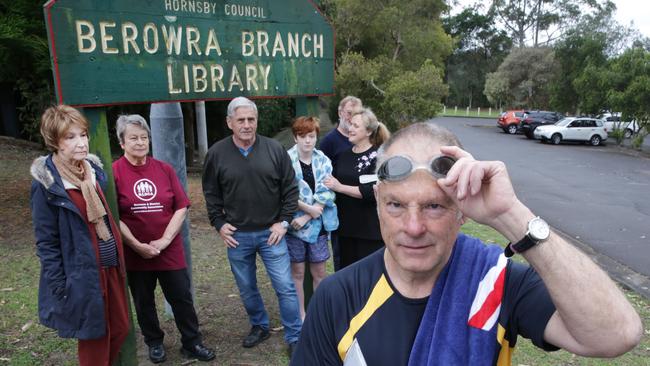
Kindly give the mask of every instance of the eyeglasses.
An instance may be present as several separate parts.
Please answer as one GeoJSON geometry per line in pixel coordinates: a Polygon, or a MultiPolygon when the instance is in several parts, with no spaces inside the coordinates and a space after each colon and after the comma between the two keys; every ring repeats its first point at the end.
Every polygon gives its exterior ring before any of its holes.
{"type": "Polygon", "coordinates": [[[435,157],[427,164],[416,164],[409,158],[405,156],[397,155],[389,158],[381,164],[377,173],[378,179],[380,180],[393,181],[398,181],[408,178],[415,170],[422,169],[426,170],[435,178],[441,178],[445,177],[456,161],[453,157],[443,155],[435,157]]]}

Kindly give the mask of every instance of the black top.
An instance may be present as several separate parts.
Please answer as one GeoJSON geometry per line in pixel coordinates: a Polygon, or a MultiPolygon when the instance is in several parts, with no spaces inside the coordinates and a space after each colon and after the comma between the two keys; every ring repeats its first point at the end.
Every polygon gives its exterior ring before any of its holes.
{"type": "MultiPolygon", "coordinates": [[[[303,180],[307,183],[313,193],[315,190],[315,180],[313,172],[312,165],[311,164],[307,164],[299,160],[300,165],[302,170],[303,180]]],[[[319,236],[328,234],[324,227],[324,225],[321,225],[321,229],[319,233],[319,236]]]]}
{"type": "Polygon", "coordinates": [[[243,231],[254,231],[268,229],[272,224],[282,221],[291,222],[298,205],[298,189],[293,168],[288,154],[277,141],[257,134],[256,139],[249,154],[245,156],[241,153],[231,137],[227,137],[214,144],[209,150],[205,161],[202,182],[210,222],[218,231],[226,222],[243,231]]]}
{"type": "Polygon", "coordinates": [[[358,186],[362,195],[361,199],[336,192],[336,201],[339,219],[339,225],[338,232],[341,236],[373,240],[382,240],[380,231],[375,198],[373,190],[374,183],[360,184],[359,179],[360,175],[375,174],[377,147],[372,147],[362,153],[358,154],[349,149],[341,153],[335,166],[332,175],[345,185],[358,186]]]}
{"type": "MultiPolygon", "coordinates": [[[[379,366],[407,365],[414,340],[429,298],[417,299],[404,298],[394,287],[384,267],[384,250],[380,250],[358,262],[326,278],[321,284],[310,301],[297,350],[292,356],[291,366],[343,365],[337,350],[338,344],[350,327],[350,321],[368,304],[368,300],[376,285],[384,277],[393,293],[361,326],[355,336],[368,365],[379,366]]],[[[506,270],[505,288],[499,320],[506,330],[504,346],[515,347],[517,334],[531,339],[534,344],[546,350],[557,350],[554,346],[544,342],[543,335],[546,325],[555,308],[546,289],[538,275],[531,267],[509,261],[506,270]]],[[[495,361],[501,346],[497,346],[495,361]]]]}
{"type": "Polygon", "coordinates": [[[301,168],[303,177],[303,180],[307,183],[310,188],[312,192],[315,192],[315,179],[313,173],[312,166],[311,164],[307,164],[299,160],[301,168]]]}

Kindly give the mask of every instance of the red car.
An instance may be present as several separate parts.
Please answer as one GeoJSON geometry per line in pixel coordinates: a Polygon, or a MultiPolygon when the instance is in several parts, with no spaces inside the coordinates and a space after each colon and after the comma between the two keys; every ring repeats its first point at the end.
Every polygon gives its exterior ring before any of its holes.
{"type": "Polygon", "coordinates": [[[505,132],[512,134],[516,134],[519,128],[520,122],[524,115],[524,110],[509,110],[504,112],[503,112],[497,121],[499,127],[505,132]]]}

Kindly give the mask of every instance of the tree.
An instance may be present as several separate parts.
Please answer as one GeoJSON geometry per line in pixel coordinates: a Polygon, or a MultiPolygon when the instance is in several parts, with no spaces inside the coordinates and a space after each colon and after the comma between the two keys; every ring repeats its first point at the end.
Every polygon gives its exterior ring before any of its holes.
{"type": "Polygon", "coordinates": [[[442,108],[440,100],[448,92],[441,77],[445,59],[451,52],[451,39],[444,31],[439,18],[446,5],[442,0],[417,0],[405,2],[396,0],[331,0],[322,2],[323,8],[333,19],[339,41],[337,51],[336,89],[338,95],[352,94],[361,97],[365,105],[371,106],[378,116],[392,128],[419,119],[429,118],[442,108]],[[406,105],[410,102],[416,102],[421,98],[435,98],[428,101],[430,105],[421,113],[406,105]]]}
{"type": "Polygon", "coordinates": [[[490,10],[506,29],[513,39],[518,47],[524,47],[528,45],[535,47],[544,44],[548,45],[559,38],[578,21],[585,17],[592,17],[595,13],[597,18],[602,16],[616,8],[611,0],[493,0],[490,10]]]}
{"type": "Polygon", "coordinates": [[[485,91],[491,94],[491,98],[498,96],[511,101],[513,107],[537,108],[546,108],[549,104],[549,95],[548,84],[554,79],[557,72],[557,64],[555,60],[554,51],[550,48],[542,47],[540,48],[515,48],[505,59],[496,72],[488,75],[486,82],[485,91]],[[504,90],[501,80],[507,80],[508,97],[501,96],[500,92],[504,90]]]}
{"type": "Polygon", "coordinates": [[[504,104],[506,105],[510,105],[512,97],[510,93],[509,81],[506,74],[498,72],[495,72],[487,74],[486,79],[485,86],[483,91],[489,102],[497,108],[501,110],[504,104]]]}
{"type": "Polygon", "coordinates": [[[453,38],[457,48],[447,61],[446,74],[446,80],[449,85],[450,91],[446,105],[460,105],[472,107],[474,105],[485,106],[487,101],[483,93],[485,82],[486,74],[495,70],[507,55],[512,47],[512,41],[503,30],[496,29],[493,16],[481,14],[476,6],[475,8],[467,8],[455,16],[443,19],[445,29],[453,38]]]}
{"type": "Polygon", "coordinates": [[[637,143],[639,146],[643,142],[643,138],[647,135],[650,123],[650,52],[642,47],[635,47],[629,49],[620,56],[611,62],[610,71],[606,76],[606,80],[604,84],[608,89],[608,99],[613,109],[622,112],[622,118],[628,120],[636,120],[640,127],[642,132],[637,136],[637,143]]]}
{"type": "Polygon", "coordinates": [[[575,113],[582,112],[594,114],[598,113],[602,110],[606,96],[603,89],[598,86],[598,74],[593,72],[606,65],[607,59],[605,52],[607,45],[607,38],[606,34],[599,32],[584,33],[579,29],[570,34],[555,47],[555,56],[560,71],[551,86],[551,104],[555,110],[570,111],[575,113]]]}
{"type": "Polygon", "coordinates": [[[52,75],[50,69],[50,61],[42,7],[33,1],[27,0],[0,0],[0,62],[3,66],[0,70],[0,84],[19,93],[21,98],[20,117],[23,121],[25,129],[30,138],[40,138],[38,131],[39,118],[42,112],[53,100],[52,75]]]}

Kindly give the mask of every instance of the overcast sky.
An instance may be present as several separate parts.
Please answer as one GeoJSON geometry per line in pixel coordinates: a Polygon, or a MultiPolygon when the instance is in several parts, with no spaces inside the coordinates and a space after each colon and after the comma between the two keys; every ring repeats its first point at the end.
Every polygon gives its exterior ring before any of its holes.
{"type": "Polygon", "coordinates": [[[646,0],[613,0],[617,7],[616,16],[618,21],[626,25],[633,21],[636,28],[646,37],[650,37],[650,3],[646,0]]]}
{"type": "MultiPolygon", "coordinates": [[[[646,0],[613,0],[617,7],[616,16],[617,21],[625,25],[629,25],[632,20],[636,29],[637,28],[645,37],[650,37],[650,1],[646,0]]],[[[458,12],[462,7],[476,3],[478,0],[457,0],[459,4],[456,8],[452,9],[452,14],[458,12]]]]}

